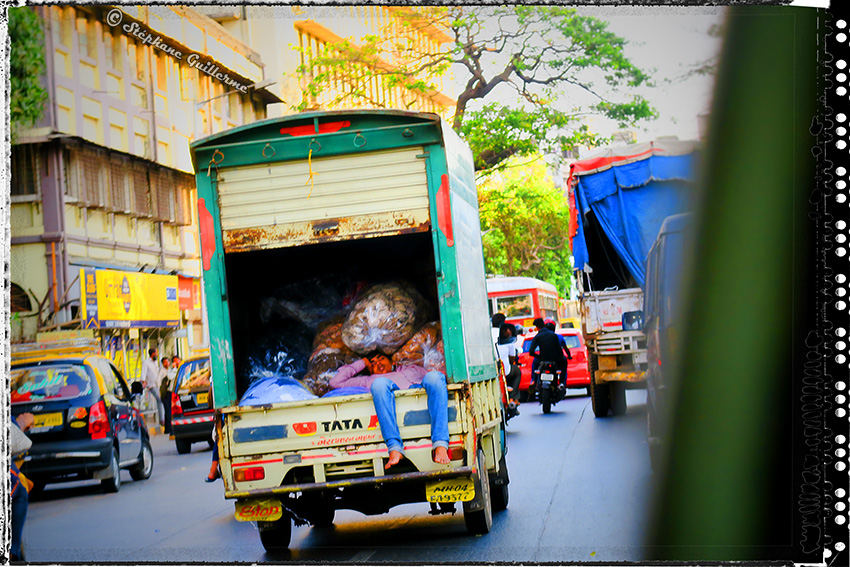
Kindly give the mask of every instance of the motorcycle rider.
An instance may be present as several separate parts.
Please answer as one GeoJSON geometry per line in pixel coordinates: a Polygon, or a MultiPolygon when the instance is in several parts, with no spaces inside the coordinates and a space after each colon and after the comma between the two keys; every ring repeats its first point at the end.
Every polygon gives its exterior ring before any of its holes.
{"type": "Polygon", "coordinates": [[[534,358],[532,366],[532,379],[535,379],[537,369],[541,360],[555,362],[558,366],[561,373],[560,384],[565,387],[566,383],[567,361],[572,359],[569,349],[564,347],[565,343],[554,331],[547,326],[545,321],[541,318],[536,318],[533,323],[538,330],[537,334],[531,341],[529,352],[534,358]]]}

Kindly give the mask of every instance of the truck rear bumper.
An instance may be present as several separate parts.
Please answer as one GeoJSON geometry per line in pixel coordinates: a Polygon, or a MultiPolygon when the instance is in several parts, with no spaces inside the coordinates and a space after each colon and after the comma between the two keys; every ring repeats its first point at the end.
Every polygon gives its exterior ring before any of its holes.
{"type": "Polygon", "coordinates": [[[263,497],[301,492],[326,490],[363,485],[375,485],[389,483],[438,480],[466,476],[471,476],[474,472],[472,467],[467,466],[449,470],[425,471],[396,474],[374,477],[355,478],[321,483],[306,483],[289,485],[272,488],[257,489],[244,491],[225,491],[225,499],[241,499],[263,497]]]}

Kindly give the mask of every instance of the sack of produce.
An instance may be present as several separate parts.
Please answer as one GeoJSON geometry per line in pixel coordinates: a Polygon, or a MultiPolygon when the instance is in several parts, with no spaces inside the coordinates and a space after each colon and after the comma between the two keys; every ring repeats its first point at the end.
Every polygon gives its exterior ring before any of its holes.
{"type": "Polygon", "coordinates": [[[430,320],[432,309],[420,293],[410,283],[398,281],[371,286],[353,306],[342,325],[342,341],[351,349],[362,356],[378,349],[389,357],[413,336],[423,321],[430,320]]]}
{"type": "Polygon", "coordinates": [[[339,349],[326,348],[316,352],[311,357],[308,369],[302,380],[303,382],[310,391],[317,396],[322,396],[330,390],[329,382],[339,368],[344,365],[353,362],[359,358],[359,357],[346,348],[344,352],[339,349]]]}
{"type": "Polygon", "coordinates": [[[443,341],[439,340],[433,347],[425,349],[424,356],[424,366],[427,371],[437,371],[446,374],[444,347],[443,341]]]}
{"type": "Polygon", "coordinates": [[[439,321],[432,321],[424,325],[396,352],[392,356],[392,361],[394,365],[415,365],[424,366],[425,356],[426,351],[434,348],[441,338],[439,321]]]}
{"type": "Polygon", "coordinates": [[[258,379],[252,383],[239,402],[239,406],[253,406],[292,401],[313,399],[317,397],[308,390],[303,384],[292,378],[286,376],[276,375],[258,379]]]}
{"type": "Polygon", "coordinates": [[[345,315],[340,315],[320,323],[312,344],[313,353],[311,359],[319,352],[328,349],[351,352],[342,340],[342,327],[345,320],[345,315]]]}

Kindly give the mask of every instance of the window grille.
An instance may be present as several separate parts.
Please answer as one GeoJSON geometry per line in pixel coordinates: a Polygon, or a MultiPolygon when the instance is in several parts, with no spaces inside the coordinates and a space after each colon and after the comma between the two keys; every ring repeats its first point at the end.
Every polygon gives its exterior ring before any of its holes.
{"type": "Polygon", "coordinates": [[[105,169],[103,156],[91,150],[84,149],[74,152],[80,162],[79,174],[80,192],[80,200],[89,207],[98,208],[103,208],[107,204],[105,192],[105,169]]]}
{"type": "Polygon", "coordinates": [[[130,177],[132,188],[133,207],[132,212],[134,216],[147,218],[152,215],[149,190],[148,175],[146,169],[140,165],[135,165],[130,172],[130,177]]]}
{"type": "Polygon", "coordinates": [[[21,312],[28,312],[33,311],[32,304],[29,296],[20,285],[11,282],[10,299],[10,310],[12,313],[21,312]]]}
{"type": "Polygon", "coordinates": [[[127,167],[125,162],[113,156],[110,162],[110,209],[114,211],[125,212],[130,212],[128,193],[127,167]]]}
{"type": "Polygon", "coordinates": [[[153,219],[165,222],[175,222],[175,197],[174,180],[168,171],[159,169],[151,172],[151,193],[153,197],[153,219]]]}
{"type": "Polygon", "coordinates": [[[11,195],[38,195],[40,192],[39,157],[38,146],[31,144],[13,146],[11,156],[11,186],[10,191],[11,195]]]}

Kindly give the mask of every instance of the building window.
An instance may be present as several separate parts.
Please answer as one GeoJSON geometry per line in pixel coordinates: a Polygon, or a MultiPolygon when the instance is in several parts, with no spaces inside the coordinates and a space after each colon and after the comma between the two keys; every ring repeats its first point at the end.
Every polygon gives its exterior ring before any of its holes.
{"type": "Polygon", "coordinates": [[[123,71],[123,55],[121,47],[121,40],[120,36],[114,36],[112,30],[105,30],[103,35],[104,41],[104,48],[107,67],[115,70],[119,72],[123,71]]]}
{"type": "Polygon", "coordinates": [[[175,222],[176,218],[175,213],[175,184],[174,179],[168,170],[161,170],[151,171],[151,192],[154,202],[154,219],[165,222],[175,222]]]}
{"type": "Polygon", "coordinates": [[[39,154],[36,145],[30,144],[20,145],[12,146],[11,159],[11,186],[10,191],[11,195],[38,195],[40,186],[39,163],[39,154]]]}
{"type": "Polygon", "coordinates": [[[168,92],[168,67],[165,55],[157,54],[155,58],[156,60],[156,71],[157,89],[168,92]]]}
{"type": "Polygon", "coordinates": [[[93,60],[97,61],[97,46],[96,25],[94,19],[89,15],[83,13],[79,13],[77,19],[77,30],[79,45],[79,50],[81,55],[93,60]]]}
{"type": "Polygon", "coordinates": [[[184,101],[193,101],[195,93],[194,82],[196,78],[195,68],[185,65],[181,65],[178,67],[180,79],[180,85],[181,99],[184,101]]]}
{"type": "Polygon", "coordinates": [[[149,195],[149,188],[147,171],[140,165],[135,165],[130,172],[130,179],[132,186],[133,209],[132,213],[136,216],[143,217],[151,217],[151,209],[149,195]]]}
{"type": "Polygon", "coordinates": [[[122,160],[113,156],[110,165],[109,174],[110,172],[110,185],[111,209],[115,211],[125,212],[129,212],[128,184],[127,164],[122,160]]]}
{"type": "Polygon", "coordinates": [[[51,8],[51,26],[54,42],[67,48],[72,48],[72,36],[73,16],[71,13],[72,9],[67,9],[55,6],[51,8]]]}
{"type": "Polygon", "coordinates": [[[144,46],[134,41],[128,41],[128,52],[131,74],[138,81],[145,81],[147,77],[147,60],[144,46]]]}
{"type": "Polygon", "coordinates": [[[10,297],[10,305],[12,313],[21,312],[29,312],[33,311],[32,304],[29,296],[20,285],[11,282],[10,297]]]}

